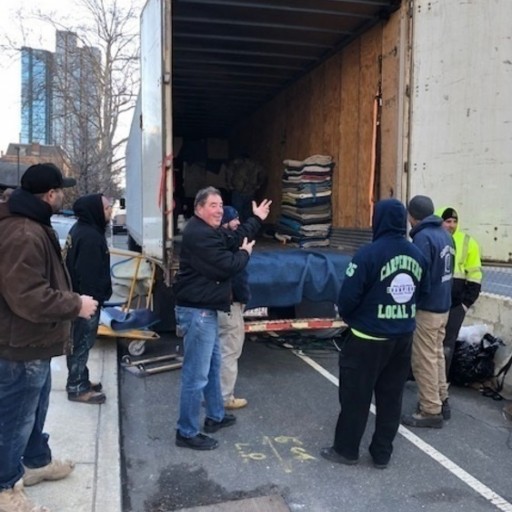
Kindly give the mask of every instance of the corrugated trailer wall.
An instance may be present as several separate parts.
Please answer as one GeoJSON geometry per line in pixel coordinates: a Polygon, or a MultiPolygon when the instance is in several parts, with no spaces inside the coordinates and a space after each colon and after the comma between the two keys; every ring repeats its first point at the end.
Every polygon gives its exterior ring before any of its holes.
{"type": "Polygon", "coordinates": [[[397,141],[400,131],[398,125],[401,121],[399,113],[399,42],[402,11],[398,11],[387,21],[375,26],[284,91],[238,127],[229,144],[233,151],[246,151],[266,167],[269,175],[266,195],[274,201],[271,220],[276,220],[280,209],[283,160],[288,158],[301,160],[313,154],[328,154],[334,157],[336,164],[333,181],[333,227],[369,228],[371,217],[371,186],[374,181],[377,198],[396,195],[400,156],[397,141]],[[372,150],[374,115],[374,102],[381,86],[382,106],[380,112],[380,134],[376,148],[376,174],[372,178],[372,150]]]}

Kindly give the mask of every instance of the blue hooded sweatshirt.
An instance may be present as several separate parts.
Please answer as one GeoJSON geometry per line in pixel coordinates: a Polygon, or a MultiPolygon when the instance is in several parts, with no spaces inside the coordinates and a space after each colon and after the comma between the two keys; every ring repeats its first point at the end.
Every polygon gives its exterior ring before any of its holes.
{"type": "Polygon", "coordinates": [[[373,232],[373,242],[359,249],[347,269],[340,294],[339,303],[339,313],[355,334],[364,338],[372,338],[383,339],[407,335],[413,332],[416,326],[415,319],[417,297],[428,292],[428,268],[426,260],[418,249],[405,237],[407,221],[406,209],[402,203],[394,198],[378,201],[375,207],[372,226],[373,232]]]}
{"type": "Polygon", "coordinates": [[[412,228],[410,234],[414,244],[418,247],[427,260],[430,276],[430,293],[422,297],[417,304],[418,309],[435,313],[444,313],[450,310],[451,304],[451,294],[453,277],[455,252],[453,238],[442,226],[443,219],[435,215],[430,215],[412,228]]]}

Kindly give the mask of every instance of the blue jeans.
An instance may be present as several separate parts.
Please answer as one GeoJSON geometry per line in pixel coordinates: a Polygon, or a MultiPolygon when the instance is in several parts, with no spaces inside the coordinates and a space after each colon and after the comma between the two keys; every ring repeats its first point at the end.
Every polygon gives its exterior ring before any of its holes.
{"type": "Polygon", "coordinates": [[[50,360],[16,361],[11,361],[0,358],[0,491],[12,488],[16,482],[22,478],[24,471],[22,463],[28,467],[35,468],[44,466],[50,463],[52,459],[51,452],[48,443],[49,436],[43,430],[48,408],[51,385],[51,379],[50,360]]]}
{"type": "Polygon", "coordinates": [[[87,363],[90,349],[92,348],[96,340],[100,314],[99,307],[95,314],[89,319],[77,318],[73,323],[72,335],[73,337],[73,353],[67,357],[68,378],[66,387],[67,393],[77,394],[81,394],[90,390],[89,372],[87,367],[87,363]]]}
{"type": "Polygon", "coordinates": [[[206,416],[216,421],[221,421],[225,414],[220,382],[221,355],[219,342],[217,312],[213,310],[176,306],[176,321],[184,336],[184,356],[181,377],[180,412],[177,427],[180,434],[185,437],[195,437],[200,431],[199,419],[201,407],[201,403],[204,397],[206,412],[206,416]]]}

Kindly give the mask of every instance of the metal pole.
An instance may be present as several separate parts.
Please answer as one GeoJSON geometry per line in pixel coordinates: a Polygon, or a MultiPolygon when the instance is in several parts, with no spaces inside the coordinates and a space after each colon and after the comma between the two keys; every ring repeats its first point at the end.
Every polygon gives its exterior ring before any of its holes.
{"type": "Polygon", "coordinates": [[[16,146],[17,154],[17,184],[19,187],[20,183],[20,146],[16,146]]]}

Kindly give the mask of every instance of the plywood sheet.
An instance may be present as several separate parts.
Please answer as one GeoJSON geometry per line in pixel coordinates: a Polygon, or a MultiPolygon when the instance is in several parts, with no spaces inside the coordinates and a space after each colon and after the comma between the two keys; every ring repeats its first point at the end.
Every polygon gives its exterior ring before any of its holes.
{"type": "Polygon", "coordinates": [[[308,114],[309,118],[308,127],[309,135],[306,147],[309,154],[325,154],[328,150],[324,143],[324,132],[326,119],[324,113],[324,105],[326,101],[325,94],[326,88],[326,71],[327,65],[324,63],[314,71],[311,75],[310,101],[308,103],[308,114]]]}
{"type": "Polygon", "coordinates": [[[392,15],[391,20],[375,26],[276,97],[248,120],[240,125],[231,140],[232,148],[243,147],[268,169],[268,181],[265,195],[275,201],[270,220],[275,221],[279,215],[283,161],[287,158],[301,160],[313,154],[325,154],[333,156],[335,163],[333,178],[333,226],[341,228],[367,228],[370,224],[372,208],[370,193],[372,165],[373,116],[374,100],[381,82],[385,107],[382,111],[383,123],[379,144],[376,148],[376,172],[384,171],[375,177],[386,192],[380,194],[387,196],[394,186],[397,156],[398,116],[397,98],[399,81],[396,75],[400,70],[393,52],[393,39],[399,37],[398,29],[400,14],[392,15]],[[382,76],[382,68],[386,73],[385,81],[382,76]]]}
{"type": "Polygon", "coordinates": [[[332,155],[335,163],[333,174],[332,187],[333,193],[331,198],[333,215],[333,224],[338,225],[338,214],[343,206],[340,196],[340,167],[343,156],[343,143],[340,132],[341,116],[341,92],[343,84],[342,77],[342,54],[338,53],[326,62],[324,79],[325,79],[323,110],[324,127],[323,136],[323,141],[324,153],[332,155]]]}
{"type": "Polygon", "coordinates": [[[402,160],[400,153],[402,145],[393,143],[393,141],[398,141],[400,117],[400,100],[399,96],[400,78],[399,42],[401,21],[400,16],[393,16],[383,29],[382,56],[382,104],[380,126],[381,135],[380,156],[380,180],[378,192],[378,199],[397,196],[397,178],[402,170],[398,168],[402,160]]]}
{"type": "Polygon", "coordinates": [[[376,127],[377,120],[374,114],[376,107],[376,98],[380,92],[380,67],[382,31],[374,29],[365,33],[361,36],[360,57],[359,104],[358,158],[357,177],[357,195],[358,201],[357,214],[352,225],[358,228],[368,228],[371,224],[371,216],[373,209],[373,186],[376,171],[372,164],[373,153],[377,151],[376,140],[374,142],[374,131],[376,127]]]}
{"type": "Polygon", "coordinates": [[[336,213],[336,225],[347,226],[355,226],[355,220],[358,214],[359,196],[357,172],[359,168],[359,140],[360,124],[359,105],[360,83],[360,40],[356,40],[349,46],[343,50],[343,85],[341,93],[341,114],[340,133],[343,144],[343,150],[339,167],[339,188],[336,192],[339,196],[342,206],[341,210],[336,213]]]}

